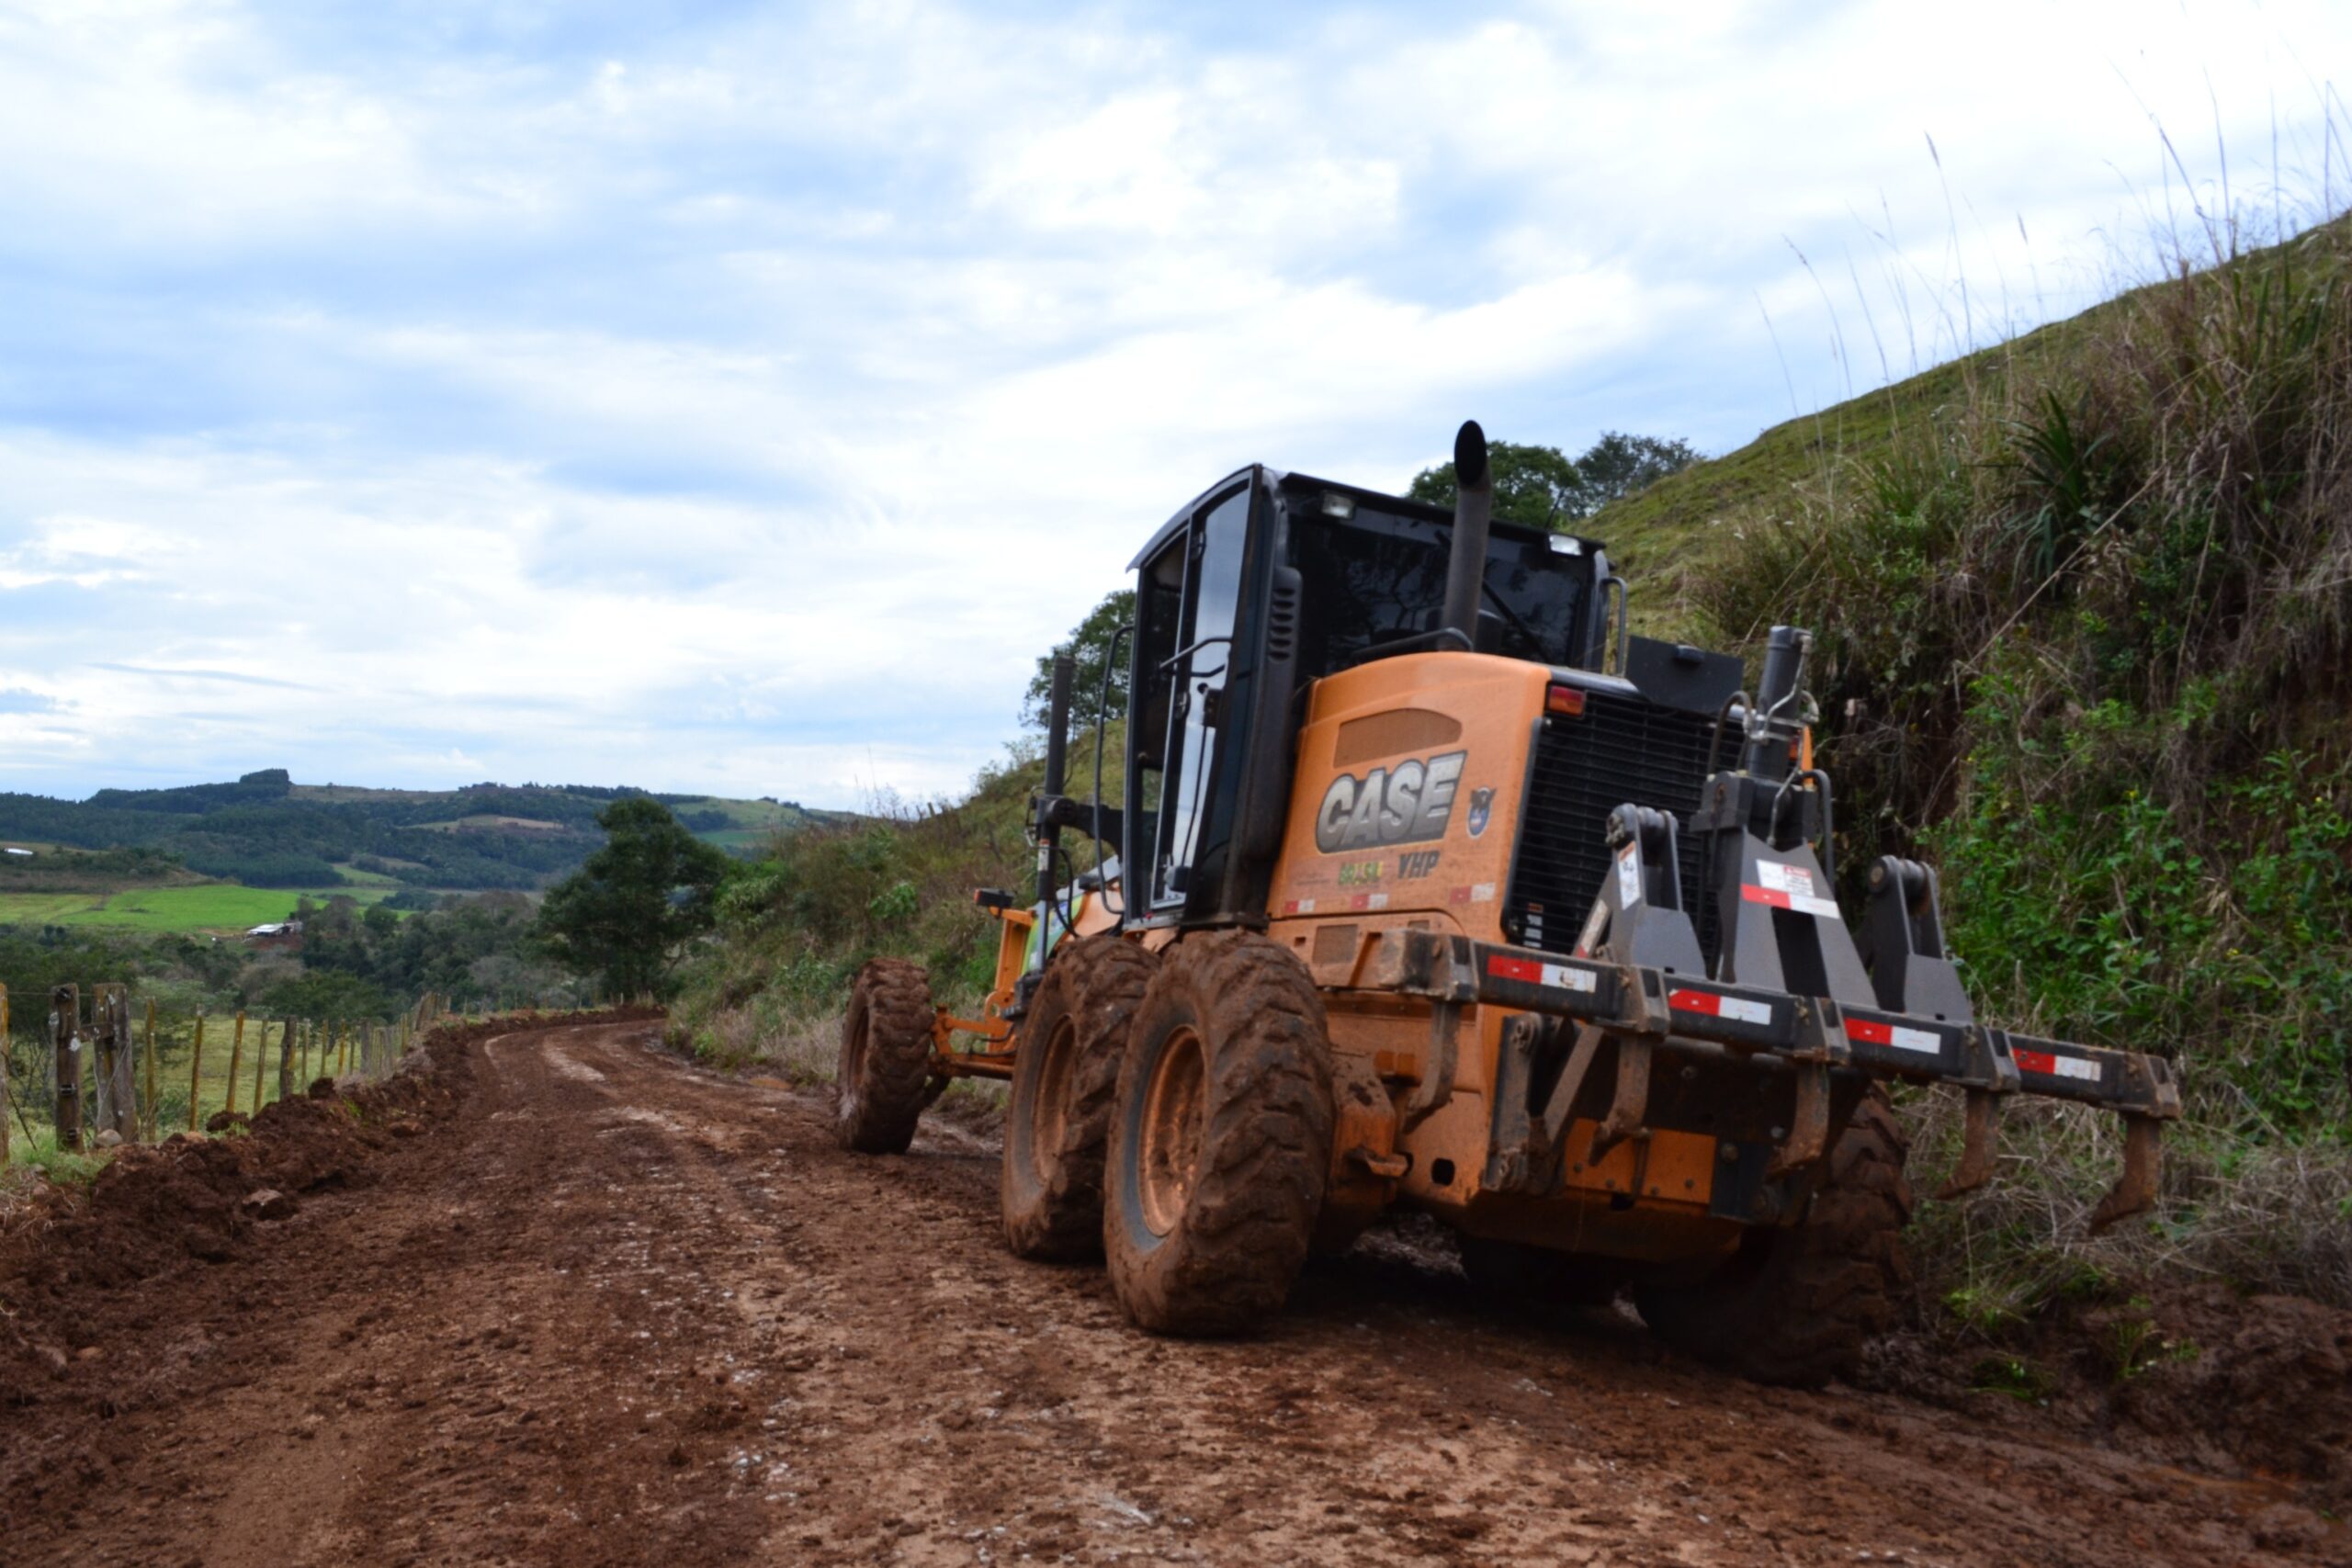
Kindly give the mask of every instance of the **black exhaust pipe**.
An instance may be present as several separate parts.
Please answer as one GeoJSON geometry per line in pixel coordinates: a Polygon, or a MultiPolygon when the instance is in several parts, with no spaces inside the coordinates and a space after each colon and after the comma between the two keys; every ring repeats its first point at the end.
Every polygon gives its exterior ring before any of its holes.
{"type": "MultiPolygon", "coordinates": [[[[1043,788],[1036,803],[1035,836],[1037,847],[1037,899],[1049,911],[1057,900],[1053,861],[1059,835],[1050,812],[1066,788],[1066,765],[1075,662],[1072,654],[1057,653],[1053,656],[1049,690],[1048,725],[1043,788]]],[[[1050,913],[1043,920],[1050,934],[1050,913]]],[[[1044,946],[1050,951],[1050,939],[1044,946]]]]}
{"type": "Polygon", "coordinates": [[[1493,491],[1486,437],[1476,421],[1465,421],[1457,433],[1454,453],[1457,495],[1442,628],[1459,632],[1466,647],[1475,648],[1488,544],[1493,491]]]}

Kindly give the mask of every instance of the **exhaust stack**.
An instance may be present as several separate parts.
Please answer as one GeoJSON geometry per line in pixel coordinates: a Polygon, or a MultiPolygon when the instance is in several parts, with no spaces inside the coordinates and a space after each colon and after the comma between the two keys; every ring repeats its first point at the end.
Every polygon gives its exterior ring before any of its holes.
{"type": "Polygon", "coordinates": [[[1493,492],[1486,436],[1476,421],[1465,421],[1457,434],[1454,448],[1457,496],[1442,627],[1460,633],[1466,647],[1475,648],[1488,540],[1493,492]]]}

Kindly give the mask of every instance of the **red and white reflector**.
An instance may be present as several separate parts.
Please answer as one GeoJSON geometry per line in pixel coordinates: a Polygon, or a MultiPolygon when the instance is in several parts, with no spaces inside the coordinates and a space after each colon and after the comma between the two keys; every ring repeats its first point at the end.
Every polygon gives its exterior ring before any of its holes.
{"type": "Polygon", "coordinates": [[[2101,1077],[2100,1065],[2095,1060],[2018,1048],[2012,1052],[2013,1060],[2020,1071],[2080,1080],[2097,1082],[2101,1077]]]}
{"type": "Polygon", "coordinates": [[[1845,1032],[1854,1042],[1930,1055],[1939,1054],[1942,1041],[1934,1032],[1880,1021],[1849,1018],[1845,1021],[1845,1032]]]}
{"type": "Polygon", "coordinates": [[[1769,1024],[1772,1019],[1770,1005],[1740,998],[1721,996],[1715,993],[1679,988],[1669,993],[1668,999],[1669,1010],[1759,1024],[1769,1024]]]}
{"type": "Polygon", "coordinates": [[[1532,960],[1517,959],[1502,954],[1492,954],[1487,961],[1488,974],[1495,977],[1589,993],[1597,989],[1597,977],[1589,971],[1532,960]]]}

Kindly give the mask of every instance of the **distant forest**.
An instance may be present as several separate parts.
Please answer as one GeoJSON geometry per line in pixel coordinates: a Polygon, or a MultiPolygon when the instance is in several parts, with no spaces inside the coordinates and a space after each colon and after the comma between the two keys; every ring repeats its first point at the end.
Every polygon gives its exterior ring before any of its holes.
{"type": "Polygon", "coordinates": [[[169,855],[197,873],[263,887],[321,887],[340,881],[338,863],[419,886],[444,889],[531,889],[572,870],[603,841],[595,814],[614,799],[646,795],[671,807],[690,831],[712,833],[735,825],[729,812],[702,796],[665,795],[626,787],[478,784],[450,792],[318,792],[296,789],[285,769],[250,773],[236,782],[150,790],[103,789],[83,802],[0,792],[0,837],[95,850],[145,849],[169,855]],[[512,828],[465,818],[512,818],[553,827],[512,828]]]}

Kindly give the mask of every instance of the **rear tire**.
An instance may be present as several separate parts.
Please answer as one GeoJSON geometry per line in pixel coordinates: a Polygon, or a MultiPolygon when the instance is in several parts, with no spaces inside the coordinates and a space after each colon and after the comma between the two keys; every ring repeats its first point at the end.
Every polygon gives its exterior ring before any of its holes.
{"type": "Polygon", "coordinates": [[[1120,1067],[1133,1020],[1157,965],[1156,957],[1135,943],[1107,932],[1081,939],[1056,953],[1033,1000],[1019,1036],[1012,1096],[1005,1128],[1001,1201],[1006,1242],[1016,1256],[1035,1260],[1071,1261],[1101,1257],[1103,1244],[1103,1181],[1108,1138],[1120,1067]]]}
{"type": "Polygon", "coordinates": [[[1288,952],[1255,932],[1228,931],[1189,937],[1166,955],[1138,1010],[1119,1078],[1110,1144],[1104,1237],[1113,1286],[1128,1316],[1148,1331],[1182,1335],[1232,1334],[1250,1329],[1282,1305],[1309,1251],[1328,1179],[1334,1117],[1327,1023],[1321,998],[1305,968],[1288,952]]]}
{"type": "Polygon", "coordinates": [[[857,975],[844,1022],[836,1084],[836,1138],[842,1147],[864,1153],[903,1153],[910,1144],[926,1096],[933,1043],[934,1012],[924,969],[911,962],[888,958],[869,961],[857,975]]]}
{"type": "Polygon", "coordinates": [[[1698,1284],[1637,1287],[1634,1300],[1645,1320],[1662,1338],[1698,1358],[1761,1382],[1810,1387],[1854,1371],[1867,1340],[1892,1328],[1912,1278],[1899,1238],[1914,1202],[1903,1168],[1908,1145],[1883,1092],[1872,1086],[1866,1093],[1830,1155],[1829,1170],[1804,1221],[1792,1228],[1751,1230],[1735,1258],[1719,1275],[1698,1284]]]}

